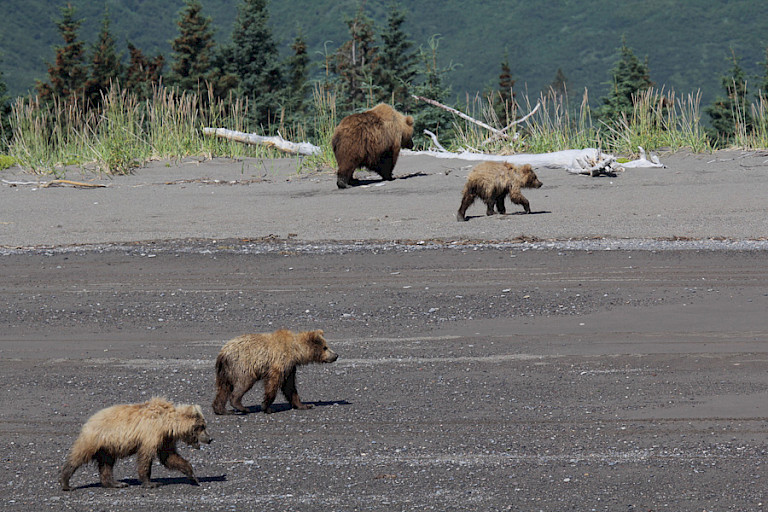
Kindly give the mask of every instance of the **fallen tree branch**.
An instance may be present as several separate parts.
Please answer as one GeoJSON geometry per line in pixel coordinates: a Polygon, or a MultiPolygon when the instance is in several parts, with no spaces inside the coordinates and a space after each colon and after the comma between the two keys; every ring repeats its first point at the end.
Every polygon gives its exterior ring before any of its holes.
{"type": "MultiPolygon", "coordinates": [[[[539,108],[541,104],[540,102],[537,102],[536,106],[526,115],[521,118],[516,120],[512,122],[500,131],[505,133],[510,128],[515,125],[523,122],[530,118],[539,108]]],[[[501,137],[495,134],[490,137],[481,143],[481,146],[485,145],[501,137]]]]}
{"type": "Polygon", "coordinates": [[[412,95],[413,98],[427,103],[447,111],[461,118],[478,125],[494,133],[494,137],[499,138],[510,139],[509,135],[505,133],[508,129],[515,125],[525,121],[529,118],[538,110],[540,103],[537,103],[536,107],[528,114],[522,118],[514,121],[502,130],[494,128],[487,124],[477,120],[453,108],[431,99],[422,96],[412,95]]]}
{"type": "Polygon", "coordinates": [[[626,168],[651,167],[666,167],[660,161],[657,155],[651,154],[650,160],[646,158],[646,153],[643,147],[638,146],[640,157],[639,159],[623,163],[621,165],[626,168]]]}
{"type": "Polygon", "coordinates": [[[664,167],[654,155],[650,161],[644,158],[645,154],[641,147],[642,159],[619,164],[614,156],[600,151],[594,148],[558,151],[549,153],[533,154],[496,155],[465,151],[456,153],[445,151],[418,151],[402,150],[400,154],[431,156],[436,158],[457,159],[472,161],[498,161],[511,163],[517,165],[529,164],[538,168],[562,168],[571,173],[591,176],[612,175],[627,168],[648,167],[664,167]]]}
{"type": "Polygon", "coordinates": [[[444,152],[448,152],[447,151],[439,142],[436,135],[432,132],[428,130],[424,129],[423,133],[429,136],[433,142],[438,151],[444,152]]]}
{"type": "Polygon", "coordinates": [[[41,188],[47,188],[62,185],[68,185],[79,188],[102,188],[108,186],[104,184],[96,183],[79,182],[65,179],[55,179],[47,182],[33,181],[11,181],[2,179],[2,182],[10,186],[18,186],[29,185],[38,186],[41,188]]]}
{"type": "Polygon", "coordinates": [[[296,143],[286,140],[279,135],[275,136],[264,136],[236,131],[223,128],[216,128],[204,127],[202,132],[206,135],[211,135],[251,145],[261,145],[271,147],[287,153],[308,156],[319,154],[323,151],[319,147],[307,142],[296,143]]]}
{"type": "Polygon", "coordinates": [[[494,133],[503,138],[509,138],[509,136],[501,131],[473,118],[451,107],[449,107],[434,100],[413,94],[412,97],[447,111],[457,116],[480,126],[494,133]]]}
{"type": "Polygon", "coordinates": [[[402,150],[401,154],[432,156],[436,158],[457,159],[473,161],[495,161],[506,162],[518,165],[529,164],[534,167],[543,168],[563,168],[571,173],[595,176],[612,173],[616,171],[614,167],[616,163],[615,158],[611,155],[605,154],[593,148],[578,150],[568,150],[550,153],[533,154],[496,155],[465,151],[457,153],[438,151],[414,151],[402,150]]]}

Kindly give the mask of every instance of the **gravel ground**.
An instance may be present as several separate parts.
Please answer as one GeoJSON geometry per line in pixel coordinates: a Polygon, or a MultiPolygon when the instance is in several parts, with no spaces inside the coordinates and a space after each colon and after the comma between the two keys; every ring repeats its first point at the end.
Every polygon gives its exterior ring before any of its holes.
{"type": "MultiPolygon", "coordinates": [[[[479,205],[468,223],[454,221],[463,168],[406,159],[398,173],[409,178],[342,192],[334,190],[332,173],[297,173],[283,162],[241,162],[242,178],[232,173],[237,163],[158,164],[97,190],[0,184],[0,366],[4,378],[0,404],[0,503],[3,510],[509,510],[763,510],[768,422],[768,267],[766,263],[765,156],[733,152],[702,156],[679,154],[662,157],[668,169],[632,169],[613,178],[584,178],[546,169],[538,171],[545,187],[526,193],[536,214],[485,218],[479,205]],[[94,466],[83,467],[72,477],[73,492],[60,491],[56,475],[82,423],[96,410],[117,403],[144,401],[154,395],[203,406],[214,442],[198,451],[180,446],[201,481],[199,488],[155,463],[156,490],[139,487],[133,458],[117,464],[116,478],[132,484],[123,489],[101,489],[94,466]],[[323,329],[340,358],[335,364],[301,368],[298,379],[299,393],[314,409],[293,412],[280,396],[275,415],[259,414],[260,385],[244,397],[254,414],[222,417],[212,415],[213,362],[222,343],[240,333],[278,329],[323,329]]],[[[0,174],[7,182],[33,179],[14,169],[0,174]]]]}

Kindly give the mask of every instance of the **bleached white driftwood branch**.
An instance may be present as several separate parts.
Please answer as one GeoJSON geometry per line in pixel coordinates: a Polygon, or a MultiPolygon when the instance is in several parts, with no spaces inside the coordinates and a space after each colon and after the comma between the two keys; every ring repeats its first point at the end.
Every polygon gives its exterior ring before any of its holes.
{"type": "MultiPolygon", "coordinates": [[[[519,119],[513,121],[501,130],[504,134],[513,126],[524,122],[532,116],[540,108],[541,104],[540,102],[537,102],[536,106],[526,115],[519,119]]],[[[501,137],[497,134],[495,134],[480,143],[481,147],[501,137]]],[[[517,134],[514,135],[513,140],[517,138],[517,134]]]]}
{"type": "Polygon", "coordinates": [[[459,152],[437,151],[417,151],[401,150],[402,155],[420,155],[438,158],[467,160],[472,161],[496,161],[507,162],[518,165],[529,164],[537,168],[562,168],[571,173],[593,176],[618,172],[628,167],[664,167],[655,155],[651,157],[653,161],[646,160],[641,147],[641,159],[619,164],[614,156],[600,151],[594,148],[586,148],[538,154],[495,155],[466,151],[459,152]]]}
{"type": "Polygon", "coordinates": [[[510,128],[515,125],[525,121],[529,118],[538,110],[540,103],[537,103],[536,107],[528,114],[522,118],[514,121],[501,130],[494,128],[487,124],[471,117],[458,110],[443,104],[435,100],[416,95],[412,95],[413,98],[422,101],[447,111],[461,118],[478,125],[492,132],[494,135],[490,140],[494,138],[501,138],[508,139],[511,137],[505,132],[510,128]]]}
{"type": "Polygon", "coordinates": [[[301,155],[309,156],[321,153],[321,148],[308,142],[296,143],[286,140],[279,135],[275,136],[263,136],[255,134],[236,131],[223,128],[215,128],[205,127],[202,132],[206,135],[211,135],[226,139],[253,145],[262,145],[274,148],[287,153],[301,155]]]}
{"type": "Polygon", "coordinates": [[[29,185],[36,186],[40,188],[47,188],[62,185],[69,185],[78,188],[103,188],[108,186],[104,184],[96,183],[81,182],[64,179],[55,179],[47,182],[35,181],[11,181],[3,179],[0,182],[1,182],[10,186],[20,186],[29,185]]]}
{"type": "Polygon", "coordinates": [[[436,135],[432,132],[428,130],[424,129],[423,133],[429,136],[433,142],[434,146],[436,147],[438,151],[443,152],[448,152],[439,142],[436,135]]]}
{"type": "Polygon", "coordinates": [[[504,138],[509,138],[509,136],[501,131],[471,117],[453,108],[440,103],[435,100],[416,95],[412,95],[413,98],[420,100],[442,109],[447,111],[457,116],[480,126],[504,138]]]}
{"type": "Polygon", "coordinates": [[[506,162],[518,165],[530,164],[534,167],[543,168],[563,168],[572,173],[594,176],[615,172],[615,157],[601,152],[593,148],[578,150],[570,150],[541,154],[530,154],[496,155],[464,151],[458,153],[441,151],[416,151],[402,150],[401,155],[416,155],[431,156],[436,158],[457,159],[473,161],[495,161],[506,162]]]}
{"type": "Polygon", "coordinates": [[[653,167],[659,167],[661,168],[666,167],[660,161],[657,155],[651,154],[650,160],[646,158],[646,153],[643,147],[638,146],[640,157],[639,159],[623,163],[621,165],[626,168],[653,167]]]}

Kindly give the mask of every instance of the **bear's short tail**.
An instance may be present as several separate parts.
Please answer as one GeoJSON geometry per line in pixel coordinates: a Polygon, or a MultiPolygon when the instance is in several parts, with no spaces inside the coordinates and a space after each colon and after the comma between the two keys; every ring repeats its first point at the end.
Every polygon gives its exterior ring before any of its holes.
{"type": "Polygon", "coordinates": [[[215,363],[216,375],[216,394],[212,406],[214,413],[218,415],[226,414],[226,404],[233,390],[233,385],[230,376],[230,360],[225,354],[219,354],[215,363]]]}

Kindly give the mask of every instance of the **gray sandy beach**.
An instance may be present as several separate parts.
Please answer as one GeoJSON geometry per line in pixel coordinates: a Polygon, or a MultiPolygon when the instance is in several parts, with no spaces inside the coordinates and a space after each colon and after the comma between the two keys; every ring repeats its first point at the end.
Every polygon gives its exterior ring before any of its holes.
{"type": "Polygon", "coordinates": [[[479,201],[468,210],[468,222],[456,222],[461,190],[473,162],[404,156],[391,183],[361,172],[362,187],[338,191],[333,171],[308,171],[296,159],[154,162],[128,176],[110,177],[72,171],[65,178],[106,187],[43,186],[52,179],[12,169],[0,172],[0,427],[0,507],[4,510],[294,510],[298,511],[357,510],[600,510],[750,511],[764,509],[768,442],[768,153],[729,151],[704,154],[659,155],[666,168],[641,168],[595,178],[568,174],[564,169],[535,169],[544,187],[525,191],[533,214],[508,206],[508,215],[487,217],[479,201]],[[83,421],[103,406],[145,401],[153,396],[202,405],[214,442],[197,451],[180,443],[179,452],[193,464],[200,486],[155,463],[152,475],[158,489],[140,487],[133,459],[118,462],[114,477],[130,485],[121,489],[101,489],[95,466],[82,467],[72,478],[73,491],[61,492],[57,474],[83,421]],[[261,414],[261,384],[244,396],[250,415],[213,415],[214,361],[222,343],[242,333],[279,329],[321,329],[340,360],[298,369],[298,391],[311,410],[292,410],[279,394],[274,415],[261,414]]]}

